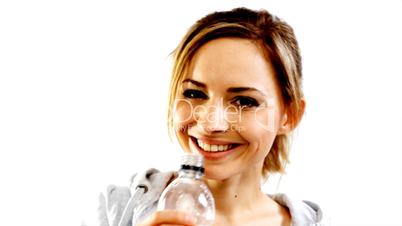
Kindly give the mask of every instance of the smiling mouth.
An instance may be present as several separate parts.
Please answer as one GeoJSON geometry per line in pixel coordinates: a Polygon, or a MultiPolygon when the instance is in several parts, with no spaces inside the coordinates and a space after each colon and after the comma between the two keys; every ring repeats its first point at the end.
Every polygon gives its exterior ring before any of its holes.
{"type": "Polygon", "coordinates": [[[235,148],[241,144],[232,143],[234,144],[227,144],[223,145],[219,144],[210,144],[202,141],[194,137],[190,136],[191,139],[196,146],[203,151],[208,152],[224,152],[229,151],[235,148]]]}

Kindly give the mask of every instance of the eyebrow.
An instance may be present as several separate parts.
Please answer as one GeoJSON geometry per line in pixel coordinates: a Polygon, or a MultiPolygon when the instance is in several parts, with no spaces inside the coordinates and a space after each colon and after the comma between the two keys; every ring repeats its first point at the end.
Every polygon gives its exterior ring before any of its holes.
{"type": "Polygon", "coordinates": [[[202,88],[206,88],[206,85],[200,82],[190,79],[186,79],[181,83],[191,83],[197,86],[202,88]]]}
{"type": "MultiPolygon", "coordinates": [[[[264,96],[268,96],[265,93],[255,88],[251,87],[232,87],[227,89],[227,92],[234,93],[238,93],[250,91],[255,91],[259,93],[264,96]]],[[[203,83],[190,79],[186,79],[181,83],[191,83],[201,88],[206,88],[206,85],[203,83]]]]}
{"type": "Polygon", "coordinates": [[[235,93],[239,93],[249,91],[255,91],[259,93],[263,96],[265,96],[267,95],[263,92],[255,88],[251,87],[231,87],[233,88],[229,88],[228,87],[227,92],[235,93]]]}

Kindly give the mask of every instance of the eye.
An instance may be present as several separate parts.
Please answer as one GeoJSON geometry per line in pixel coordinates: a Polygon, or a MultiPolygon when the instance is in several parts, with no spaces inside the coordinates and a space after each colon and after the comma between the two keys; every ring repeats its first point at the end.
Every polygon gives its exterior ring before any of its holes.
{"type": "Polygon", "coordinates": [[[199,90],[189,89],[188,89],[183,92],[183,96],[187,97],[185,98],[196,99],[206,99],[208,98],[206,94],[203,92],[199,90]]]}
{"type": "Polygon", "coordinates": [[[232,104],[236,105],[236,106],[248,108],[257,107],[260,105],[257,100],[254,99],[254,98],[243,96],[236,96],[232,102],[232,104]]]}

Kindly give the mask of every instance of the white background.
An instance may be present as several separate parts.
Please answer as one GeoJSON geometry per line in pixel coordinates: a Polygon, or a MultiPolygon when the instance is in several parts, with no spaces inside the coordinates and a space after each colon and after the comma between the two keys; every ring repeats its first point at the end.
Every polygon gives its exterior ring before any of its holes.
{"type": "Polygon", "coordinates": [[[99,191],[110,183],[127,186],[131,173],[149,167],[156,167],[162,170],[175,169],[181,150],[169,141],[165,124],[166,108],[170,66],[169,54],[178,43],[188,27],[197,19],[212,11],[244,6],[255,9],[264,8],[284,19],[294,27],[302,51],[304,71],[304,85],[307,102],[307,111],[295,138],[292,153],[292,163],[279,183],[275,178],[264,187],[269,192],[285,192],[320,203],[331,225],[402,225],[402,90],[401,84],[402,68],[402,1],[330,1],[326,2],[254,1],[247,3],[239,1],[150,1],[146,3],[131,1],[94,1],[82,0],[60,1],[0,1],[0,224],[5,226],[22,225],[49,225],[68,226],[80,224],[86,210],[95,202],[99,191]]]}

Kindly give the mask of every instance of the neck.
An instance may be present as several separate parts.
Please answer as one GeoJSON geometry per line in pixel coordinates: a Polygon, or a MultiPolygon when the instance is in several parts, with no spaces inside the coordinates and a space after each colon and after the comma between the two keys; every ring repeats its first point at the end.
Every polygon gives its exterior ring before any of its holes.
{"type": "Polygon", "coordinates": [[[260,167],[256,167],[256,168],[234,175],[222,180],[206,179],[206,182],[214,196],[216,209],[215,224],[220,225],[264,225],[268,222],[277,222],[272,225],[290,225],[290,216],[287,210],[274,201],[261,191],[261,180],[262,176],[260,167]]]}
{"type": "Polygon", "coordinates": [[[235,216],[238,214],[244,214],[244,211],[252,211],[259,205],[266,195],[262,192],[260,187],[261,179],[261,175],[260,170],[255,169],[240,174],[234,175],[229,178],[222,180],[217,180],[207,179],[206,181],[215,199],[216,210],[217,214],[227,216],[235,216]]]}

